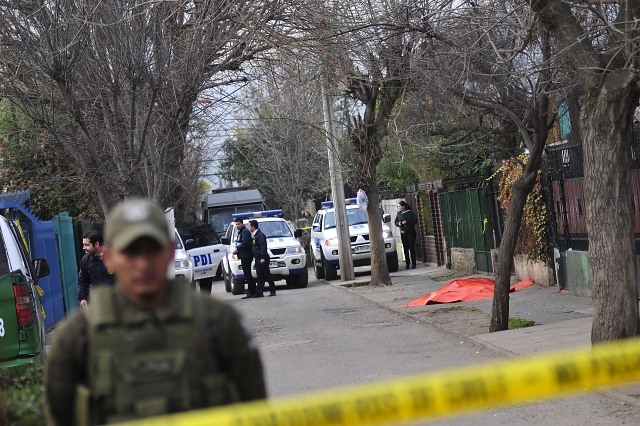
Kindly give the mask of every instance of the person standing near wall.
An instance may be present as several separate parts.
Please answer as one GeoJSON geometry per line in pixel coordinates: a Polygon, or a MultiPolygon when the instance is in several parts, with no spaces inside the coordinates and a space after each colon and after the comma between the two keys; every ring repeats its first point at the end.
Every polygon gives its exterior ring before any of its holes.
{"type": "Polygon", "coordinates": [[[414,213],[409,204],[403,200],[398,203],[397,207],[398,211],[394,222],[396,226],[400,228],[406,266],[406,269],[416,269],[416,252],[415,248],[416,240],[416,231],[415,226],[418,221],[416,214],[414,213]]]}
{"type": "Polygon", "coordinates": [[[90,296],[90,292],[92,287],[99,284],[113,284],[115,281],[115,275],[107,270],[102,259],[104,248],[103,237],[100,232],[94,230],[88,232],[83,235],[83,249],[85,253],[80,262],[80,267],[78,275],[78,299],[80,306],[87,306],[90,296]]]}

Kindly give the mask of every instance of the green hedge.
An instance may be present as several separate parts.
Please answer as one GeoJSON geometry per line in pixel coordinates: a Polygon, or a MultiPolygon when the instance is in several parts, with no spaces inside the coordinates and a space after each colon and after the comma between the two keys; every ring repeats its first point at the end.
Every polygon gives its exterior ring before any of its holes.
{"type": "Polygon", "coordinates": [[[40,365],[31,365],[23,372],[18,375],[12,370],[4,369],[0,369],[0,412],[0,425],[31,426],[40,426],[45,423],[44,414],[44,400],[43,367],[40,365]]]}

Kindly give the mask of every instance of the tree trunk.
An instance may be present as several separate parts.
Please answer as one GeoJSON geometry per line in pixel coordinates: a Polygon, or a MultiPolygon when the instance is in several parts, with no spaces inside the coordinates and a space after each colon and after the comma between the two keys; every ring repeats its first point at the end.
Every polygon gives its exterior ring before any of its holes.
{"type": "MultiPolygon", "coordinates": [[[[543,149],[548,136],[548,122],[549,100],[546,91],[548,77],[544,71],[541,75],[542,86],[535,90],[536,100],[530,125],[533,129],[532,133],[522,122],[518,127],[529,151],[528,159],[521,176],[512,185],[511,196],[505,219],[505,229],[494,259],[494,293],[490,326],[490,332],[508,330],[509,308],[509,293],[511,268],[523,218],[523,213],[528,197],[536,182],[541,163],[543,149]]],[[[548,49],[544,48],[545,57],[548,53],[548,49]]]]}
{"type": "Polygon", "coordinates": [[[504,231],[501,242],[494,256],[494,293],[490,326],[490,332],[508,330],[509,306],[509,294],[511,267],[522,220],[524,207],[528,196],[535,183],[536,171],[527,173],[526,169],[521,178],[516,181],[513,185],[511,197],[506,215],[504,231]]]}
{"type": "Polygon", "coordinates": [[[589,238],[589,272],[593,287],[592,294],[595,309],[591,339],[594,344],[638,335],[639,330],[638,307],[638,294],[636,280],[636,261],[634,241],[635,224],[630,186],[630,166],[633,114],[638,102],[638,91],[634,81],[621,79],[611,74],[605,84],[587,95],[581,113],[584,159],[584,191],[586,208],[587,230],[589,238]]]}
{"type": "Polygon", "coordinates": [[[371,277],[370,286],[380,285],[387,286],[392,285],[391,278],[388,269],[384,244],[381,218],[379,205],[380,201],[376,175],[374,174],[367,191],[368,201],[367,211],[368,215],[369,235],[371,250],[371,277]]]}
{"type": "MultiPolygon", "coordinates": [[[[591,339],[593,344],[637,335],[640,328],[638,316],[638,293],[636,285],[636,263],[634,241],[635,230],[630,185],[630,164],[633,115],[638,105],[639,94],[637,71],[637,55],[632,43],[636,31],[631,24],[616,28],[616,36],[593,34],[591,26],[584,26],[573,13],[570,4],[559,0],[537,0],[531,3],[543,23],[552,31],[560,49],[571,53],[566,57],[579,77],[583,98],[580,122],[584,160],[584,188],[587,229],[589,240],[589,268],[595,311],[591,339]]],[[[614,19],[616,24],[638,14],[638,2],[620,2],[618,10],[622,15],[614,19]]]]}

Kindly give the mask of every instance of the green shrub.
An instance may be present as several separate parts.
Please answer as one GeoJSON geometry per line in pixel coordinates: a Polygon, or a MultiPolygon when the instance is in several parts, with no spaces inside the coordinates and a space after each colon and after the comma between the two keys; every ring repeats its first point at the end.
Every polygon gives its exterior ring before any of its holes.
{"type": "Polygon", "coordinates": [[[2,396],[0,399],[0,424],[4,425],[27,426],[39,426],[45,424],[44,415],[44,400],[43,367],[40,365],[30,365],[21,374],[16,374],[14,370],[0,369],[0,393],[2,396]]]}
{"type": "Polygon", "coordinates": [[[530,327],[535,325],[535,321],[531,320],[526,320],[518,318],[514,318],[510,317],[508,320],[508,329],[522,328],[526,327],[530,327]]]}

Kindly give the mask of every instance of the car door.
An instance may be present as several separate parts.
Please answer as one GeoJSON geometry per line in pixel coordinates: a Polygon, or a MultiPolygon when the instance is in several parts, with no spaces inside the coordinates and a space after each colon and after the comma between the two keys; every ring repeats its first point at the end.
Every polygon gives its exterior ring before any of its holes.
{"type": "Polygon", "coordinates": [[[16,310],[16,302],[12,278],[10,274],[5,274],[0,279],[0,360],[11,359],[17,357],[20,351],[20,343],[18,327],[18,320],[16,310]]]}
{"type": "Polygon", "coordinates": [[[36,289],[35,273],[32,267],[30,258],[14,225],[4,217],[0,217],[0,365],[15,366],[28,362],[35,357],[44,357],[44,328],[42,316],[42,309],[36,289]]]}
{"type": "Polygon", "coordinates": [[[324,212],[317,212],[312,224],[310,246],[313,253],[314,259],[319,260],[321,259],[321,254],[322,228],[323,222],[324,212]]]}
{"type": "Polygon", "coordinates": [[[208,278],[212,278],[217,275],[220,264],[226,253],[226,247],[222,244],[218,235],[214,233],[205,241],[196,243],[196,247],[191,248],[187,250],[193,265],[194,275],[194,280],[199,280],[208,278]]]}

